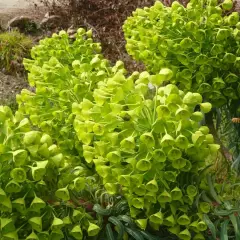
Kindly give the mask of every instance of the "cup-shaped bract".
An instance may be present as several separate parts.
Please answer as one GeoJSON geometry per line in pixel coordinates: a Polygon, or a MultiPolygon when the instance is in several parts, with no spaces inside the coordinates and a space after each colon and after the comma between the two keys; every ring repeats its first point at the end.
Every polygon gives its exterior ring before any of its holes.
{"type": "Polygon", "coordinates": [[[55,193],[56,197],[59,197],[57,198],[64,200],[62,201],[66,201],[70,199],[70,197],[69,192],[67,187],[63,188],[61,188],[56,191],[55,193]]]}
{"type": "Polygon", "coordinates": [[[10,174],[13,179],[14,180],[19,183],[21,183],[25,181],[27,177],[26,176],[26,171],[22,168],[14,168],[11,172],[10,174]]]}
{"type": "Polygon", "coordinates": [[[90,223],[88,229],[87,228],[88,236],[92,237],[90,236],[95,236],[99,233],[100,229],[101,228],[97,225],[92,223],[90,223]]]}
{"type": "Polygon", "coordinates": [[[33,230],[38,231],[36,232],[41,232],[42,230],[42,218],[40,217],[32,217],[32,218],[27,221],[30,223],[30,224],[33,230]]]}
{"type": "Polygon", "coordinates": [[[154,214],[149,217],[149,221],[157,224],[162,224],[163,222],[164,217],[162,213],[163,212],[158,212],[154,214]]]}
{"type": "Polygon", "coordinates": [[[70,233],[75,239],[82,240],[83,236],[82,230],[79,225],[77,225],[73,227],[70,233]]]}

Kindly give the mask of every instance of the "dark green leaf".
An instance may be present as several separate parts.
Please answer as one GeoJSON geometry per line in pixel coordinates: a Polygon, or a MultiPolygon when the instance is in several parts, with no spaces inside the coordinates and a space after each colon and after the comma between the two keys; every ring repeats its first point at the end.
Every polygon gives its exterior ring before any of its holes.
{"type": "Polygon", "coordinates": [[[215,240],[216,238],[216,229],[213,223],[208,216],[209,215],[204,214],[203,217],[204,222],[206,223],[208,227],[211,232],[213,237],[214,237],[215,240]]]}

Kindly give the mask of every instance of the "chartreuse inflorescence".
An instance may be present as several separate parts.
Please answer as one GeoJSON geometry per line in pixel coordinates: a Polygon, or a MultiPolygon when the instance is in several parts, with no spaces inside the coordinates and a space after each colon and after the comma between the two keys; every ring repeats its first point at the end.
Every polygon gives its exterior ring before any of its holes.
{"type": "MultiPolygon", "coordinates": [[[[29,72],[29,83],[35,88],[35,92],[24,90],[17,97],[19,108],[14,116],[8,107],[0,106],[0,222],[0,239],[4,240],[31,239],[50,239],[54,240],[67,238],[82,239],[86,236],[96,236],[101,231],[100,226],[95,219],[86,212],[80,200],[85,197],[83,190],[95,191],[101,187],[97,181],[98,177],[93,169],[87,169],[82,162],[82,146],[76,139],[72,124],[73,120],[72,107],[72,102],[80,102],[84,98],[93,99],[92,92],[97,82],[115,74],[116,71],[125,72],[122,62],[118,62],[113,67],[100,55],[101,46],[97,43],[93,43],[90,31],[79,29],[74,42],[70,42],[66,33],[63,31],[58,34],[54,34],[52,38],[42,40],[39,45],[32,49],[32,60],[25,60],[24,64],[29,72]]],[[[83,201],[94,201],[90,198],[83,201]]]]}
{"type": "MultiPolygon", "coordinates": [[[[215,144],[208,128],[199,124],[211,109],[212,105],[203,101],[201,94],[189,91],[184,92],[171,83],[163,87],[163,82],[177,80],[176,70],[170,62],[169,68],[160,66],[156,74],[152,75],[145,71],[141,73],[135,72],[128,77],[121,60],[113,66],[100,54],[101,46],[93,42],[90,31],[78,29],[75,41],[71,42],[64,31],[40,42],[32,51],[32,60],[25,60],[24,64],[29,73],[28,77],[31,86],[35,88],[34,92],[23,90],[17,98],[20,107],[14,115],[8,107],[0,106],[0,239],[5,240],[27,239],[32,240],[85,239],[106,237],[111,239],[129,236],[136,239],[151,238],[145,230],[162,228],[184,240],[192,239],[199,240],[204,239],[203,232],[208,228],[202,218],[212,206],[200,196],[201,171],[205,168],[205,159],[218,150],[219,146],[215,144]],[[99,197],[112,195],[110,199],[124,198],[118,204],[96,200],[98,193],[104,186],[104,190],[99,197]],[[148,84],[152,85],[151,91],[148,84]]],[[[187,77],[189,72],[180,65],[176,65],[187,77]]],[[[167,13],[173,11],[169,8],[160,8],[167,13]]],[[[157,9],[163,5],[156,3],[157,9]]]]}
{"type": "Polygon", "coordinates": [[[68,201],[73,198],[74,194],[82,191],[88,178],[86,169],[78,167],[74,167],[74,161],[67,156],[63,155],[60,148],[53,143],[51,136],[38,130],[33,130],[29,120],[18,115],[14,116],[9,108],[0,106],[0,172],[1,176],[0,181],[0,239],[5,240],[30,239],[28,240],[61,239],[67,236],[71,236],[77,239],[82,239],[84,229],[90,236],[97,235],[100,229],[95,223],[94,219],[86,213],[84,208],[79,206],[75,207],[68,201]],[[81,229],[79,224],[81,218],[81,229]]]}
{"type": "Polygon", "coordinates": [[[34,47],[31,52],[32,59],[24,59],[24,67],[29,71],[28,78],[29,84],[36,89],[35,94],[31,91],[24,89],[20,95],[17,95],[17,101],[19,105],[19,113],[29,116],[31,122],[45,132],[49,134],[60,144],[61,148],[71,152],[75,147],[79,150],[79,146],[75,146],[75,134],[72,126],[73,116],[71,113],[71,108],[72,102],[79,102],[84,98],[92,99],[92,91],[95,87],[97,82],[111,75],[120,68],[124,68],[122,64],[119,60],[114,67],[110,66],[109,61],[104,59],[101,53],[101,44],[93,42],[91,29],[87,32],[83,29],[78,29],[75,41],[71,41],[65,31],[62,31],[58,34],[53,34],[53,36],[40,41],[40,44],[34,47]]]}
{"type": "Polygon", "coordinates": [[[137,9],[132,16],[127,19],[123,27],[127,42],[126,47],[129,54],[135,59],[144,63],[149,71],[153,73],[158,73],[161,68],[167,67],[174,71],[174,77],[170,82],[178,85],[183,90],[198,92],[206,99],[216,106],[221,106],[231,99],[238,99],[240,95],[239,70],[240,66],[240,49],[239,45],[240,37],[240,25],[238,12],[233,12],[230,14],[224,14],[234,6],[232,0],[226,0],[221,3],[216,0],[192,0],[187,4],[186,8],[176,1],[173,2],[171,7],[164,6],[160,1],[156,1],[155,5],[149,8],[137,9]]]}
{"type": "Polygon", "coordinates": [[[193,211],[193,205],[199,192],[199,171],[205,167],[205,160],[211,153],[215,153],[220,147],[213,142],[213,137],[209,132],[208,127],[198,125],[203,118],[204,114],[211,110],[211,104],[207,102],[202,103],[202,96],[198,93],[189,92],[185,93],[172,84],[162,87],[157,87],[160,82],[171,79],[173,74],[171,70],[164,68],[156,75],[149,75],[146,71],[140,74],[136,72],[127,78],[120,71],[111,77],[99,82],[93,93],[94,100],[83,99],[80,104],[73,103],[73,112],[76,116],[73,124],[78,137],[83,145],[83,155],[88,166],[94,166],[109,194],[123,194],[127,200],[130,207],[131,217],[135,219],[140,228],[145,229],[148,223],[152,228],[157,230],[161,226],[167,227],[168,231],[176,235],[181,239],[205,239],[201,233],[206,230],[207,226],[202,220],[202,214],[210,211],[210,205],[205,202],[199,203],[198,208],[193,211]],[[155,95],[151,98],[148,86],[149,82],[156,87],[155,95]],[[194,111],[198,105],[199,111],[194,111]]]}

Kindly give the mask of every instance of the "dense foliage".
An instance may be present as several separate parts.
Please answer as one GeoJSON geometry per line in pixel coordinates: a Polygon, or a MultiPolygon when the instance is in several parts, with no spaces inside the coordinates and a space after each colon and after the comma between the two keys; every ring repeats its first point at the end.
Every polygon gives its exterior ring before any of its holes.
{"type": "MultiPolygon", "coordinates": [[[[96,235],[100,229],[95,223],[90,215],[85,213],[85,207],[89,207],[88,200],[93,204],[99,202],[91,197],[94,192],[101,189],[95,177],[94,172],[81,165],[81,146],[75,145],[71,122],[71,103],[88,95],[98,78],[102,79],[103,75],[108,73],[107,60],[100,61],[99,44],[92,43],[90,31],[86,33],[83,29],[79,29],[77,40],[73,43],[69,43],[68,37],[64,31],[52,38],[43,40],[41,44],[32,50],[33,60],[25,60],[25,64],[29,72],[29,83],[36,88],[36,93],[25,90],[17,97],[19,108],[14,117],[8,108],[2,106],[1,113],[1,210],[1,239],[17,239],[17,235],[21,239],[36,239],[36,233],[40,239],[44,239],[44,235],[50,235],[51,239],[60,239],[64,236],[73,235],[77,239],[81,239],[83,227],[87,230],[89,235],[96,235]],[[73,225],[82,219],[82,229],[73,225]],[[82,82],[76,76],[85,72],[82,82]],[[96,65],[100,62],[104,71],[100,71],[96,65]],[[86,187],[87,191],[79,196],[79,192],[86,187]],[[93,67],[97,70],[98,76],[94,75],[93,67]],[[70,229],[66,228],[62,231],[63,226],[70,226],[70,229]],[[58,199],[63,199],[64,203],[58,202],[58,199]],[[74,205],[67,200],[75,201],[74,205]],[[83,68],[76,70],[79,65],[83,68]]],[[[92,207],[90,203],[90,211],[92,207]]]]}
{"type": "MultiPolygon", "coordinates": [[[[122,26],[125,20],[137,7],[141,8],[145,6],[151,6],[156,0],[120,0],[100,0],[96,1],[90,0],[41,0],[41,3],[47,7],[48,11],[55,15],[60,15],[63,20],[63,24],[69,26],[82,26],[93,29],[94,36],[102,45],[104,56],[114,63],[120,59],[125,61],[127,69],[136,70],[137,64],[126,54],[124,34],[123,35],[122,26]]],[[[40,5],[38,0],[33,0],[36,5],[40,5]]]]}
{"type": "Polygon", "coordinates": [[[26,114],[30,117],[31,122],[42,130],[49,134],[60,144],[62,148],[69,149],[72,154],[75,142],[74,143],[75,134],[72,127],[73,116],[71,113],[72,103],[76,102],[80,103],[83,98],[87,98],[92,99],[91,91],[95,88],[97,82],[113,74],[117,70],[118,66],[114,68],[109,66],[109,62],[100,54],[101,48],[100,43],[94,43],[92,39],[92,34],[91,30],[87,32],[83,29],[79,29],[76,35],[76,40],[72,43],[65,31],[60,32],[59,35],[54,34],[52,38],[48,38],[40,41],[40,44],[34,47],[31,52],[32,60],[24,59],[24,65],[29,72],[28,76],[28,80],[31,86],[37,88],[35,93],[24,89],[21,94],[16,97],[19,104],[19,113],[26,114]]]}
{"type": "MultiPolygon", "coordinates": [[[[24,90],[17,97],[19,107],[15,114],[6,106],[0,106],[0,238],[4,240],[26,239],[30,240],[91,239],[130,239],[142,240],[167,239],[199,240],[220,238],[225,240],[227,235],[236,239],[240,238],[239,223],[239,188],[238,179],[232,174],[228,181],[223,184],[216,184],[213,176],[209,174],[211,164],[219,149],[208,127],[202,125],[205,115],[211,111],[213,105],[202,98],[213,100],[207,93],[196,93],[196,71],[204,75],[205,79],[202,84],[209,84],[208,79],[212,73],[207,74],[202,68],[210,65],[203,64],[195,69],[196,64],[182,65],[174,65],[175,60],[169,61],[167,52],[165,64],[161,65],[162,57],[154,59],[147,55],[153,63],[149,68],[151,72],[155,66],[156,74],[146,72],[127,74],[123,62],[119,61],[113,66],[102,56],[100,44],[92,41],[92,32],[78,29],[75,40],[70,40],[67,33],[63,31],[41,41],[39,45],[33,48],[31,54],[32,59],[24,59],[25,68],[29,71],[28,80],[35,91],[24,90]],[[169,82],[175,83],[179,76],[184,76],[179,86],[164,83],[169,82]],[[222,218],[229,215],[229,219],[222,218]]],[[[158,1],[153,8],[137,11],[141,16],[135,18],[146,21],[147,13],[158,12],[169,19],[170,14],[179,17],[191,9],[189,4],[187,10],[176,3],[170,8],[163,7],[158,1]]],[[[139,22],[140,29],[131,33],[135,37],[142,34],[142,26],[139,22]]],[[[235,82],[227,83],[226,79],[218,82],[234,86],[235,82]]],[[[225,74],[227,70],[221,67],[218,73],[225,74]]],[[[182,54],[189,52],[188,57],[193,57],[190,48],[182,54]]],[[[176,39],[168,39],[168,43],[173,43],[176,39]]],[[[202,48],[207,43],[200,40],[202,48]]],[[[222,6],[226,9],[227,0],[222,6]]],[[[236,40],[232,40],[235,49],[236,40]]],[[[140,52],[145,56],[146,50],[140,52]]],[[[158,52],[155,48],[155,58],[158,52]]]]}
{"type": "Polygon", "coordinates": [[[240,232],[239,223],[240,219],[239,212],[240,211],[239,204],[239,197],[240,199],[239,190],[238,178],[233,174],[229,172],[227,179],[223,182],[216,184],[212,176],[208,175],[201,184],[201,189],[204,189],[201,193],[201,199],[208,203],[212,206],[211,210],[208,214],[203,216],[204,220],[207,224],[210,230],[207,239],[215,239],[218,237],[221,239],[238,239],[240,236],[240,232]]]}
{"type": "Polygon", "coordinates": [[[232,8],[233,4],[232,0],[225,0],[222,4],[218,4],[217,0],[192,0],[188,3],[186,8],[176,1],[169,7],[165,7],[162,3],[158,1],[151,8],[137,9],[133,14],[133,16],[128,18],[123,27],[127,43],[126,47],[129,54],[135,59],[144,63],[149,71],[156,74],[163,67],[167,67],[173,70],[174,76],[171,82],[178,85],[183,90],[189,90],[201,93],[203,97],[212,103],[216,106],[221,106],[231,99],[238,99],[240,92],[239,78],[240,56],[239,48],[240,32],[239,13],[233,12],[229,15],[224,15],[224,13],[232,8]]]}
{"type": "MultiPolygon", "coordinates": [[[[118,74],[113,77],[99,83],[93,94],[94,102],[85,100],[78,105],[74,103],[74,111],[77,117],[74,122],[75,130],[83,144],[83,155],[88,164],[94,163],[97,173],[102,177],[104,185],[109,194],[122,193],[128,201],[132,217],[136,219],[142,229],[146,228],[148,221],[153,228],[158,229],[162,225],[167,226],[169,231],[175,234],[181,239],[191,239],[191,229],[197,233],[194,239],[201,239],[200,231],[205,231],[207,227],[197,213],[209,211],[210,205],[205,202],[200,202],[198,211],[192,211],[193,204],[199,191],[200,178],[199,173],[205,166],[205,159],[211,153],[215,153],[220,146],[213,144],[213,138],[207,127],[199,127],[198,123],[202,120],[203,114],[211,110],[211,104],[202,102],[201,94],[188,92],[186,95],[174,85],[170,85],[156,89],[156,94],[153,99],[147,96],[149,76],[155,83],[156,75],[150,76],[145,73],[139,76],[135,74],[127,78],[122,74],[118,74]],[[196,105],[200,105],[201,111],[194,111],[196,105]]],[[[169,79],[169,69],[164,69],[168,74],[162,73],[162,80],[169,79]]]]}
{"type": "MultiPolygon", "coordinates": [[[[1,107],[1,239],[46,239],[60,239],[71,236],[78,240],[88,236],[115,236],[111,228],[112,224],[117,227],[118,236],[138,234],[141,238],[146,235],[145,229],[148,223],[156,230],[162,223],[174,234],[180,234],[182,239],[191,239],[191,230],[181,226],[195,224],[197,228],[191,227],[196,232],[207,229],[202,217],[191,210],[199,189],[199,170],[205,167],[204,158],[218,149],[206,127],[199,128],[198,123],[203,117],[203,113],[211,110],[211,104],[202,102],[202,95],[189,92],[185,94],[172,84],[151,91],[148,85],[171,78],[172,72],[168,69],[163,69],[160,75],[149,75],[146,71],[140,74],[136,72],[127,78],[121,61],[111,68],[107,61],[99,54],[100,46],[91,40],[91,33],[80,29],[74,42],[69,42],[67,34],[63,32],[43,41],[31,51],[33,60],[24,60],[29,73],[29,83],[37,89],[35,93],[25,90],[18,97],[19,109],[14,116],[8,107],[1,107]],[[130,206],[130,214],[136,225],[126,223],[126,217],[118,216],[128,212],[130,206]],[[117,196],[126,198],[129,204],[117,200],[117,196]],[[108,223],[100,221],[105,215],[109,216],[108,223]],[[196,105],[200,107],[203,112],[193,112],[196,105]],[[96,197],[99,191],[104,200],[99,201],[96,197]],[[94,218],[93,212],[97,213],[98,218],[94,218]],[[176,223],[173,216],[179,216],[176,223]],[[106,229],[101,235],[101,229],[106,229]],[[187,195],[181,200],[183,194],[187,195]],[[186,179],[191,179],[191,183],[186,179]]],[[[208,203],[201,203],[202,209],[209,208],[208,203]]],[[[201,239],[202,235],[198,232],[194,239],[201,239]]]]}

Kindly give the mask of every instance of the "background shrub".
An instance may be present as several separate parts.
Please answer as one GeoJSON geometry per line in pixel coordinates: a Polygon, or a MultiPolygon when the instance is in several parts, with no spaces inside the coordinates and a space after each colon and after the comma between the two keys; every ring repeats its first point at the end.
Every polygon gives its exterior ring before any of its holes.
{"type": "Polygon", "coordinates": [[[22,34],[17,31],[12,31],[10,32],[5,32],[0,34],[0,65],[1,69],[5,69],[6,72],[11,73],[23,72],[24,70],[23,71],[22,61],[24,57],[29,57],[30,53],[30,49],[32,48],[33,44],[32,39],[22,34]]]}
{"type": "Polygon", "coordinates": [[[168,66],[174,71],[174,77],[171,82],[176,84],[182,89],[196,91],[202,94],[205,99],[211,101],[212,104],[219,107],[227,103],[227,101],[238,99],[240,94],[239,75],[239,62],[240,64],[239,41],[240,28],[239,21],[239,14],[234,12],[227,16],[224,16],[224,12],[231,9],[233,5],[231,1],[226,1],[222,4],[218,4],[218,1],[199,1],[193,0],[188,3],[186,8],[175,1],[170,8],[165,7],[161,2],[157,1],[153,7],[141,9],[137,9],[133,14],[124,24],[124,30],[127,43],[126,47],[129,54],[133,56],[137,61],[142,61],[150,72],[154,73],[158,73],[161,68],[168,66]]]}

